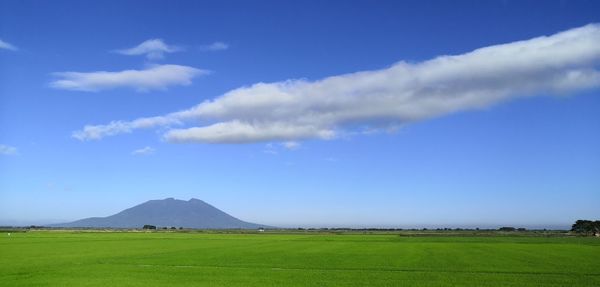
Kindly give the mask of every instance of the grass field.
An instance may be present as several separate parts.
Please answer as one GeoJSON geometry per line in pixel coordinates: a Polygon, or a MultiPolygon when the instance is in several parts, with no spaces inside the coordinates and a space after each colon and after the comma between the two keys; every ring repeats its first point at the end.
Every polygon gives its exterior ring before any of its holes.
{"type": "Polygon", "coordinates": [[[596,238],[492,237],[431,236],[425,237],[410,237],[393,234],[368,235],[348,234],[338,235],[324,234],[223,234],[178,233],[27,232],[27,233],[0,234],[0,286],[7,286],[600,286],[600,240],[596,238]]]}

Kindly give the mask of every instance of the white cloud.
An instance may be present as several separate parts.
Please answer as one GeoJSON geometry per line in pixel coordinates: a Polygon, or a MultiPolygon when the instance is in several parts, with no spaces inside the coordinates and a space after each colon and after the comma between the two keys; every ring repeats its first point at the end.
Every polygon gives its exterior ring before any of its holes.
{"type": "Polygon", "coordinates": [[[50,83],[50,87],[61,89],[92,92],[123,87],[132,88],[138,91],[163,90],[172,85],[189,85],[194,77],[211,73],[208,71],[187,66],[175,65],[156,65],[143,70],[128,70],[113,72],[102,71],[90,72],[63,72],[53,73],[54,77],[61,78],[50,83]]]}
{"type": "Polygon", "coordinates": [[[180,47],[171,45],[167,45],[162,39],[149,39],[136,46],[131,48],[125,49],[116,50],[115,52],[120,54],[127,55],[145,55],[149,60],[161,59],[164,57],[164,53],[171,53],[180,51],[184,50],[180,47]]]}
{"type": "Polygon", "coordinates": [[[158,116],[158,117],[141,118],[133,121],[113,121],[106,125],[86,125],[83,129],[72,133],[72,137],[73,137],[82,141],[91,140],[97,140],[106,136],[110,136],[125,133],[130,133],[135,129],[152,128],[158,126],[164,126],[179,125],[183,123],[174,117],[167,116],[165,117],[158,116]]]}
{"type": "Polygon", "coordinates": [[[289,150],[295,150],[300,148],[301,144],[299,142],[293,141],[285,141],[287,142],[283,142],[282,145],[283,147],[289,150]]]}
{"type": "Polygon", "coordinates": [[[333,131],[329,130],[319,130],[319,127],[307,126],[298,126],[284,122],[264,123],[249,123],[236,120],[222,122],[202,127],[195,127],[183,129],[172,129],[165,134],[165,139],[172,142],[195,142],[218,143],[245,143],[302,138],[316,137],[325,139],[333,137],[333,131]]]}
{"type": "Polygon", "coordinates": [[[263,153],[271,154],[272,155],[276,155],[278,154],[278,150],[276,148],[273,143],[267,143],[266,145],[265,143],[265,148],[263,149],[263,153]]]}
{"type": "Polygon", "coordinates": [[[285,149],[293,151],[298,149],[301,147],[301,143],[294,141],[284,141],[286,142],[281,142],[277,144],[271,143],[269,143],[265,144],[265,149],[264,147],[263,152],[268,154],[277,155],[281,149],[285,149]]]}
{"type": "Polygon", "coordinates": [[[408,123],[429,119],[460,111],[485,108],[501,102],[524,97],[544,95],[560,95],[600,86],[600,73],[597,68],[600,63],[600,25],[592,24],[549,36],[482,48],[460,55],[439,57],[419,63],[400,62],[384,69],[333,76],[316,81],[294,80],[271,83],[260,83],[232,90],[217,98],[203,102],[192,108],[158,117],[165,120],[155,122],[150,118],[143,118],[130,122],[117,122],[129,127],[125,128],[114,124],[89,126],[75,133],[83,135],[78,139],[96,139],[134,130],[133,123],[141,121],[149,121],[145,128],[156,126],[169,127],[174,123],[181,125],[202,121],[205,125],[180,127],[166,131],[164,138],[171,142],[222,143],[243,143],[267,141],[297,141],[310,138],[329,139],[344,134],[391,130],[408,123]],[[89,135],[84,132],[86,128],[98,131],[89,135]]]}
{"type": "Polygon", "coordinates": [[[147,146],[146,147],[132,151],[132,155],[149,155],[154,154],[156,150],[154,148],[147,146]]]}
{"type": "Polygon", "coordinates": [[[17,51],[18,49],[17,47],[11,44],[0,39],[0,49],[5,49],[13,51],[17,51]]]}
{"type": "Polygon", "coordinates": [[[17,155],[18,153],[17,148],[11,146],[5,145],[0,144],[0,155],[17,155]]]}
{"type": "Polygon", "coordinates": [[[200,50],[203,51],[218,51],[227,50],[229,47],[229,45],[223,42],[215,42],[213,43],[208,45],[204,45],[200,47],[200,50]]]}

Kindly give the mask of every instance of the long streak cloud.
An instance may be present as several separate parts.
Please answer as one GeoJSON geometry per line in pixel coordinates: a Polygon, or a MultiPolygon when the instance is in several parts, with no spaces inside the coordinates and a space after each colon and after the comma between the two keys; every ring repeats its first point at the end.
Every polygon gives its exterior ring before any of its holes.
{"type": "Polygon", "coordinates": [[[52,74],[59,79],[53,81],[49,84],[52,88],[77,91],[94,92],[111,89],[120,88],[132,88],[137,91],[164,90],[169,86],[178,85],[187,85],[191,84],[193,78],[197,76],[209,74],[209,71],[186,66],[176,65],[156,65],[142,70],[128,70],[112,72],[103,71],[89,72],[61,72],[52,74]]]}
{"type": "Polygon", "coordinates": [[[366,71],[334,76],[315,81],[301,80],[290,80],[272,83],[258,83],[232,90],[214,99],[205,101],[189,109],[155,117],[141,118],[131,121],[116,121],[103,125],[88,125],[72,134],[79,140],[92,140],[123,133],[129,133],[138,128],[160,128],[165,131],[162,137],[171,142],[214,143],[247,143],[269,141],[296,141],[306,139],[331,139],[342,134],[363,128],[374,129],[383,129],[463,111],[483,108],[517,98],[545,95],[562,95],[600,86],[600,24],[592,24],[547,36],[481,48],[461,55],[441,56],[419,63],[400,62],[382,70],[366,71]],[[193,125],[200,122],[207,124],[193,125]]]}

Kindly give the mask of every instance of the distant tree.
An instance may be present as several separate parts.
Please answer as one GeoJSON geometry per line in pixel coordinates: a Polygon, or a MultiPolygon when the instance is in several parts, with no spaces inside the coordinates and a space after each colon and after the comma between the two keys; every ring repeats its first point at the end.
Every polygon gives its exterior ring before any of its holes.
{"type": "Polygon", "coordinates": [[[178,228],[174,227],[169,228],[172,230],[176,230],[178,228]]]}
{"type": "Polygon", "coordinates": [[[179,227],[179,230],[182,230],[183,228],[184,227],[179,227]]]}
{"type": "Polygon", "coordinates": [[[152,225],[145,225],[144,224],[143,229],[156,230],[156,226],[152,225]]]}
{"type": "Polygon", "coordinates": [[[593,221],[589,220],[577,220],[572,226],[571,231],[582,234],[586,234],[587,235],[591,232],[592,228],[592,225],[593,221]]]}
{"type": "Polygon", "coordinates": [[[593,221],[589,220],[577,220],[572,226],[571,231],[577,233],[587,235],[600,235],[600,220],[593,221]]]}
{"type": "Polygon", "coordinates": [[[520,232],[525,231],[526,231],[526,228],[517,228],[517,231],[522,231],[520,232]]]}
{"type": "Polygon", "coordinates": [[[497,230],[501,231],[514,231],[517,229],[514,227],[502,227],[497,230]]]}

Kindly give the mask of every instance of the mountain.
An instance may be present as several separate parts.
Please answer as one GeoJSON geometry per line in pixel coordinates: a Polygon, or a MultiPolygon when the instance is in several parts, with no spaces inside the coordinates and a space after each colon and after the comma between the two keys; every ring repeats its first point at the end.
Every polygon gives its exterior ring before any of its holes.
{"type": "Polygon", "coordinates": [[[240,220],[224,212],[201,200],[193,198],[187,201],[168,198],[163,200],[151,200],[107,217],[95,217],[83,219],[68,223],[49,225],[52,227],[63,227],[116,228],[141,228],[145,225],[153,225],[159,227],[178,227],[202,229],[254,229],[265,226],[240,220]]]}

